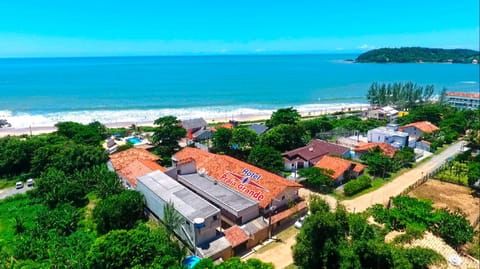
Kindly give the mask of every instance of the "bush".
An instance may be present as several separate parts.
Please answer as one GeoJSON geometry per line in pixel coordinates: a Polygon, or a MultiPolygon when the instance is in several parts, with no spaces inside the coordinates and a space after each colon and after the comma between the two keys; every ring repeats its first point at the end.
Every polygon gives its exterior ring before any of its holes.
{"type": "Polygon", "coordinates": [[[372,186],[372,181],[370,177],[366,176],[362,176],[355,180],[352,180],[344,185],[344,194],[347,196],[351,196],[362,191],[363,190],[368,188],[372,186]]]}

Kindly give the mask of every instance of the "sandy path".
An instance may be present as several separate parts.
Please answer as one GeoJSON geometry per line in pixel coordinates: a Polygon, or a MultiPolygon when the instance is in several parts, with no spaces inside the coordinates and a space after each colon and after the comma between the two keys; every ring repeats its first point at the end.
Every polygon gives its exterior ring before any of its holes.
{"type": "Polygon", "coordinates": [[[441,166],[447,159],[456,155],[460,151],[461,147],[464,142],[460,141],[453,144],[439,154],[434,156],[429,160],[419,166],[408,171],[400,175],[393,180],[376,190],[351,200],[342,201],[342,204],[351,212],[360,212],[375,204],[386,204],[390,198],[399,195],[407,188],[417,182],[421,178],[441,166]]]}
{"type": "Polygon", "coordinates": [[[277,242],[273,242],[265,246],[266,250],[259,249],[258,251],[248,257],[247,259],[253,258],[258,259],[264,262],[270,262],[274,264],[275,268],[280,269],[284,268],[294,263],[293,256],[292,247],[296,242],[295,238],[298,233],[297,229],[296,232],[291,234],[288,238],[286,238],[281,241],[277,242]]]}

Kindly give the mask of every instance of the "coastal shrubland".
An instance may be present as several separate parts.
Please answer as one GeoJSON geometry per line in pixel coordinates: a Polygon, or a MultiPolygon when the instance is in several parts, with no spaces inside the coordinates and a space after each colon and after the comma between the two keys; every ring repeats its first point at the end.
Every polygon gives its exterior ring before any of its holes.
{"type": "Polygon", "coordinates": [[[394,268],[427,268],[431,265],[445,263],[444,258],[432,250],[417,247],[407,248],[395,244],[385,243],[385,231],[380,227],[367,222],[367,214],[356,214],[348,213],[343,206],[337,206],[336,211],[330,211],[327,203],[320,199],[314,199],[310,201],[311,214],[306,218],[300,232],[297,236],[297,242],[293,249],[294,263],[301,268],[377,268],[381,269],[394,268]]]}

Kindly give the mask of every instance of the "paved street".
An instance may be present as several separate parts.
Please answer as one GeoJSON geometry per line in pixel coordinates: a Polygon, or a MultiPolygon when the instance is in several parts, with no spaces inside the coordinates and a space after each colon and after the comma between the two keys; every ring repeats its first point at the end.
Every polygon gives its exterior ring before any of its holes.
{"type": "Polygon", "coordinates": [[[0,191],[0,200],[5,198],[9,196],[12,196],[19,193],[24,193],[32,188],[33,187],[28,187],[27,188],[26,183],[24,187],[20,189],[15,189],[17,188],[13,187],[2,189],[0,191]]]}
{"type": "Polygon", "coordinates": [[[350,200],[343,201],[342,204],[351,212],[358,212],[363,211],[372,205],[381,203],[382,204],[386,204],[390,198],[398,195],[407,188],[413,184],[418,180],[436,169],[446,162],[450,158],[459,153],[462,146],[463,141],[461,141],[453,144],[438,155],[435,155],[429,160],[417,167],[412,169],[397,177],[380,188],[374,191],[350,200]]]}

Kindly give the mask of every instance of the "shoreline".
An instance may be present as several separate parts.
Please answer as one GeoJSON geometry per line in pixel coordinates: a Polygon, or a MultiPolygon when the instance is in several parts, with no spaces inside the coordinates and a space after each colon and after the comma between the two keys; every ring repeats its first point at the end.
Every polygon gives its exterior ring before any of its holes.
{"type": "MultiPolygon", "coordinates": [[[[311,109],[313,110],[304,109],[299,112],[302,118],[309,117],[315,117],[332,114],[338,112],[361,111],[366,111],[370,106],[366,104],[362,105],[356,104],[354,105],[347,105],[332,107],[327,107],[323,109],[311,109]]],[[[33,126],[35,125],[27,127],[12,127],[0,128],[0,137],[28,135],[36,135],[55,132],[57,128],[53,125],[45,126],[33,126]]],[[[233,120],[241,122],[258,121],[270,119],[271,113],[264,113],[262,114],[243,114],[233,115],[230,117],[204,117],[208,124],[224,123],[233,120]]],[[[101,122],[108,128],[127,128],[132,125],[143,126],[154,126],[153,121],[135,121],[113,122],[101,122]]]]}

